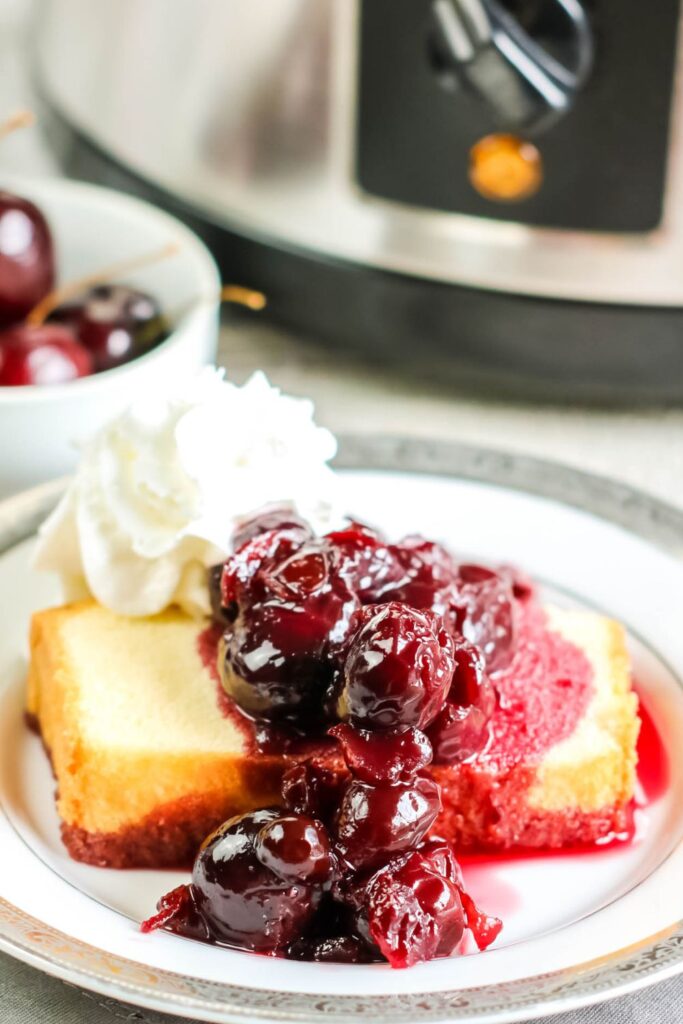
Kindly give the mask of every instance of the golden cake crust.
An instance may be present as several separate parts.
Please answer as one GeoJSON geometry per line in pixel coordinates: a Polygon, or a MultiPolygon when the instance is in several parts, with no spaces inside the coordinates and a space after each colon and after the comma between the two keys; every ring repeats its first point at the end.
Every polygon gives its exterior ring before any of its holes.
{"type": "Polygon", "coordinates": [[[263,758],[258,764],[245,756],[244,743],[237,728],[218,709],[212,675],[202,664],[196,645],[197,627],[192,620],[173,610],[151,619],[123,619],[89,601],[41,611],[33,616],[30,636],[31,658],[28,678],[27,711],[36,722],[51,758],[58,785],[58,811],[64,824],[95,834],[115,834],[188,800],[211,809],[224,817],[273,800],[277,793],[278,759],[263,758]],[[127,687],[126,700],[104,681],[117,708],[90,705],[103,696],[93,679],[103,658],[114,658],[121,643],[138,649],[134,680],[119,678],[119,689],[127,687]],[[169,705],[158,703],[173,669],[178,670],[191,700],[169,705]],[[178,719],[175,737],[169,735],[168,722],[192,705],[194,722],[178,719]],[[133,713],[144,716],[133,729],[133,713]],[[96,731],[91,728],[92,718],[100,719],[96,731]]]}

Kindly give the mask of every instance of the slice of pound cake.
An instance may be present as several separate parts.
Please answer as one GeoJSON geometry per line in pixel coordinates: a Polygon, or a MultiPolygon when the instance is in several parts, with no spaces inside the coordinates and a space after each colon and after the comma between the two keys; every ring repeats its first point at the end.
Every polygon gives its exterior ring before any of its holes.
{"type": "MultiPolygon", "coordinates": [[[[281,774],[297,755],[257,751],[253,725],[237,711],[220,687],[212,662],[215,656],[205,624],[176,611],[141,619],[122,617],[91,601],[40,611],[33,617],[27,708],[53,763],[64,842],[73,858],[94,864],[119,867],[184,865],[190,861],[206,835],[231,815],[277,802],[281,774]]],[[[463,763],[431,765],[427,770],[441,784],[443,808],[432,831],[464,848],[556,847],[600,840],[626,829],[634,789],[638,719],[623,631],[618,624],[594,613],[554,608],[530,612],[521,626],[512,663],[496,676],[497,703],[490,722],[490,740],[484,749],[463,763]]],[[[336,745],[327,740],[305,753],[333,770],[344,771],[336,745]]]]}

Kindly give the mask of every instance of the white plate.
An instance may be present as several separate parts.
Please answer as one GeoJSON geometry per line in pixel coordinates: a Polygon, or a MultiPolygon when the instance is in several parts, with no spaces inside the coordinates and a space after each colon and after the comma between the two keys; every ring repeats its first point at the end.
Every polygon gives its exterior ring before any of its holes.
{"type": "Polygon", "coordinates": [[[342,449],[341,463],[376,468],[345,470],[349,509],[395,535],[418,530],[476,558],[517,563],[545,582],[552,599],[604,609],[627,624],[640,694],[660,732],[668,757],[669,783],[639,816],[634,843],[589,854],[514,859],[466,866],[467,885],[487,910],[504,917],[505,930],[491,951],[431,963],[398,973],[383,965],[355,966],[302,964],[209,947],[163,933],[141,936],[136,923],[150,913],[158,896],[184,878],[183,873],[97,869],[71,862],[60,843],[50,771],[38,740],[22,722],[27,623],[31,611],[57,599],[54,583],[30,570],[31,532],[55,496],[55,489],[27,494],[0,507],[0,779],[0,947],[52,973],[105,994],[153,1008],[216,1021],[512,1021],[613,996],[683,968],[683,845],[683,754],[683,631],[679,628],[683,609],[683,515],[635,492],[557,466],[460,447],[424,443],[349,439],[342,449]]]}

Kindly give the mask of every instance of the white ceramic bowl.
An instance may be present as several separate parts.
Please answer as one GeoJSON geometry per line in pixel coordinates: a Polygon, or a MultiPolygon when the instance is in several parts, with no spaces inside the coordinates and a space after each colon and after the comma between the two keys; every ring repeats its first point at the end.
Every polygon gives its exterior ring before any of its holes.
{"type": "Polygon", "coordinates": [[[215,357],[218,329],[220,276],[212,256],[197,236],[175,218],[140,200],[101,187],[58,179],[2,179],[2,187],[33,200],[45,214],[54,235],[59,282],[68,281],[112,264],[159,249],[173,240],[179,244],[178,254],[131,274],[125,281],[153,294],[172,321],[172,333],[159,347],[121,367],[58,386],[0,387],[0,497],[72,470],[78,459],[78,444],[136,397],[179,383],[215,357]]]}

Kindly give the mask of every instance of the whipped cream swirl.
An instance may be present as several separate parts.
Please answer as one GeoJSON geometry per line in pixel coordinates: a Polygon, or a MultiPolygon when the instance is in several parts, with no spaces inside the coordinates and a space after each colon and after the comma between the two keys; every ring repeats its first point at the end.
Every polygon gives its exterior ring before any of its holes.
{"type": "Polygon", "coordinates": [[[290,504],[320,532],[340,521],[338,479],[327,464],[337,451],[334,435],[314,423],[312,402],[283,395],[259,371],[242,388],[225,381],[221,372],[210,368],[191,381],[183,392],[168,397],[153,396],[137,402],[98,433],[86,447],[76,475],[56,509],[41,527],[34,561],[35,567],[60,574],[67,600],[90,596],[119,614],[134,616],[154,615],[174,603],[195,615],[209,612],[206,569],[227,555],[233,528],[240,519],[268,504],[290,504]]]}

